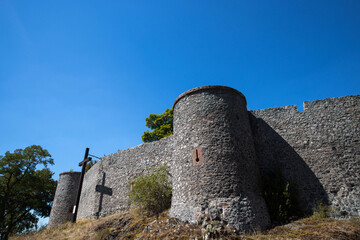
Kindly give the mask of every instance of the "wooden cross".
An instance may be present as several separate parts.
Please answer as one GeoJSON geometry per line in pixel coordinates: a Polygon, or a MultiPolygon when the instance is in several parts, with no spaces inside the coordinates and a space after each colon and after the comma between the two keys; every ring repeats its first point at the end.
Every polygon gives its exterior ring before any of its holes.
{"type": "Polygon", "coordinates": [[[72,222],[75,223],[76,221],[78,209],[81,193],[83,181],[85,173],[86,166],[87,162],[91,161],[92,158],[87,156],[89,155],[89,148],[86,148],[84,158],[84,160],[79,163],[79,166],[82,166],[82,169],[80,179],[77,196],[76,200],[76,204],[74,207],[74,212],[72,222]]]}
{"type": "Polygon", "coordinates": [[[87,157],[87,158],[83,160],[83,161],[79,163],[79,166],[83,166],[83,168],[86,167],[87,162],[91,161],[93,159],[91,157],[87,157]]]}

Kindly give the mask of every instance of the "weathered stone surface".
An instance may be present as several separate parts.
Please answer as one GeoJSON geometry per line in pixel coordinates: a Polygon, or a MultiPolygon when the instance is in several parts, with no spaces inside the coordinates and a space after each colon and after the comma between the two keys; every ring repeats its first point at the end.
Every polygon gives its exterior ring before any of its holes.
{"type": "Polygon", "coordinates": [[[264,176],[275,169],[281,169],[285,177],[291,182],[295,184],[299,192],[301,207],[310,213],[314,203],[320,201],[329,202],[336,211],[334,213],[336,217],[360,216],[360,95],[335,98],[331,98],[304,103],[304,112],[298,112],[296,106],[290,106],[254,111],[250,112],[250,117],[261,174],[264,176]]]}
{"type": "Polygon", "coordinates": [[[227,208],[230,213],[225,219],[239,230],[245,231],[257,228],[266,228],[270,223],[265,204],[260,194],[260,178],[248,115],[245,97],[239,92],[231,88],[215,86],[209,86],[191,90],[180,96],[174,103],[174,149],[172,157],[174,162],[171,166],[171,171],[173,178],[173,195],[170,216],[178,218],[185,221],[196,222],[201,214],[205,212],[211,202],[218,198],[236,199],[227,208]],[[202,158],[203,164],[193,166],[193,150],[202,148],[202,158]],[[258,209],[263,210],[258,213],[258,209]]]}
{"type": "MultiPolygon", "coordinates": [[[[316,200],[328,202],[336,211],[334,217],[360,216],[360,95],[319,100],[304,103],[304,112],[298,112],[296,106],[290,106],[247,112],[245,97],[235,89],[221,86],[207,86],[190,90],[179,96],[174,102],[174,135],[156,142],[147,143],[106,156],[89,170],[85,176],[78,214],[78,218],[92,218],[108,215],[128,208],[130,203],[128,198],[129,182],[160,163],[168,163],[173,179],[173,196],[170,214],[183,220],[201,223],[205,219],[215,220],[234,228],[245,231],[265,227],[270,223],[264,200],[259,196],[262,178],[272,171],[279,169],[288,181],[295,185],[299,193],[301,208],[310,213],[316,200]]],[[[62,175],[60,177],[49,225],[71,218],[62,216],[67,210],[68,205],[74,204],[77,188],[76,177],[71,180],[62,175]]]]}
{"type": "Polygon", "coordinates": [[[76,203],[76,198],[79,185],[80,178],[81,172],[64,172],[59,174],[60,175],[56,191],[55,196],[50,215],[49,219],[48,228],[56,226],[72,220],[73,213],[73,208],[76,203]]]}
{"type": "Polygon", "coordinates": [[[150,169],[161,164],[166,164],[170,165],[171,157],[173,150],[172,141],[173,135],[166,138],[155,142],[147,143],[109,155],[104,157],[87,172],[84,179],[83,189],[81,195],[79,207],[78,218],[93,218],[107,215],[124,210],[130,207],[130,202],[128,197],[129,183],[137,177],[143,174],[150,169]],[[96,191],[96,186],[102,186],[111,189],[111,196],[105,192],[101,193],[96,191]]]}

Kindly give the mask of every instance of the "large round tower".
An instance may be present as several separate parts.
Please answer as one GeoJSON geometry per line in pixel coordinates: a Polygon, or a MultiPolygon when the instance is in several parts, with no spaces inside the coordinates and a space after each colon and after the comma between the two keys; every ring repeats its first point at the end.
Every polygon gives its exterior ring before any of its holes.
{"type": "Polygon", "coordinates": [[[247,231],[258,228],[266,228],[270,222],[265,202],[260,195],[260,178],[246,105],[246,100],[243,94],[233,88],[222,86],[205,86],[190,90],[180,95],[175,101],[173,106],[174,114],[174,143],[173,162],[171,169],[173,180],[173,194],[170,215],[185,221],[197,222],[207,215],[213,220],[220,220],[240,231],[247,231]]]}
{"type": "Polygon", "coordinates": [[[49,219],[48,228],[56,226],[72,220],[73,212],[73,208],[76,203],[76,198],[80,180],[81,172],[64,172],[60,173],[58,182],[52,207],[49,219]]]}

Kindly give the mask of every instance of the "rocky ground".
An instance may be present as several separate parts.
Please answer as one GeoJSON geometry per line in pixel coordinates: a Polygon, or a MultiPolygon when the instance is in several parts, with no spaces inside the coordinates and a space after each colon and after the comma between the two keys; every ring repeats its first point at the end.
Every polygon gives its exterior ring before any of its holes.
{"type": "Polygon", "coordinates": [[[255,232],[252,234],[236,234],[232,230],[222,226],[217,222],[206,221],[201,225],[195,225],[181,222],[176,219],[167,217],[167,211],[158,216],[146,217],[135,210],[131,210],[96,220],[80,219],[76,224],[68,223],[62,225],[54,228],[38,232],[15,236],[10,239],[15,240],[40,240],[51,239],[88,240],[92,239],[97,240],[104,239],[108,240],[129,239],[143,240],[148,239],[203,239],[255,239],[315,239],[360,239],[360,219],[338,220],[327,218],[322,219],[308,218],[296,221],[286,225],[276,227],[264,232],[255,232]]]}

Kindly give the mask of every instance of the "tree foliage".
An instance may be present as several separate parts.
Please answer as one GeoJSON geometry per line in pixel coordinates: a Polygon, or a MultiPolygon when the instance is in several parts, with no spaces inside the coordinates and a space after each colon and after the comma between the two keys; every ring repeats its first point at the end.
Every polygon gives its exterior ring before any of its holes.
{"type": "Polygon", "coordinates": [[[158,214],[165,210],[169,208],[171,204],[172,190],[172,184],[169,178],[169,174],[167,170],[167,166],[164,165],[157,168],[151,173],[139,177],[130,184],[129,196],[133,203],[138,204],[139,206],[150,214],[158,214]]]}
{"type": "Polygon", "coordinates": [[[159,114],[151,114],[145,119],[146,123],[146,126],[152,130],[153,131],[146,130],[141,137],[143,142],[149,142],[156,141],[173,134],[173,110],[171,109],[166,109],[163,113],[159,114]]]}
{"type": "Polygon", "coordinates": [[[56,188],[56,181],[52,179],[53,174],[47,166],[53,164],[53,160],[47,150],[41,148],[41,146],[32,145],[23,149],[18,149],[11,153],[6,151],[5,156],[0,156],[0,239],[4,240],[8,239],[9,235],[31,229],[36,226],[39,217],[45,217],[49,215],[56,188]],[[44,165],[41,170],[39,165],[44,165]]]}
{"type": "Polygon", "coordinates": [[[88,162],[85,169],[85,172],[89,171],[91,167],[95,165],[97,162],[96,160],[92,160],[88,162]]]}

